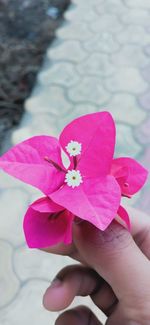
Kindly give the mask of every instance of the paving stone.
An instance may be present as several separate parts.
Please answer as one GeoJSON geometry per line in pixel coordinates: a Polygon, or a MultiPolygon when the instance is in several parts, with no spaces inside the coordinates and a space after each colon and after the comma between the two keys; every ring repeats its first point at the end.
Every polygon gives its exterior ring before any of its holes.
{"type": "Polygon", "coordinates": [[[82,9],[84,7],[85,9],[85,6],[90,7],[94,7],[92,6],[97,4],[97,3],[101,6],[104,2],[106,0],[85,0],[87,1],[83,0],[85,1],[76,0],[72,0],[71,2],[75,7],[74,6],[75,10],[78,10],[78,8],[82,9]]]}
{"type": "Polygon", "coordinates": [[[147,92],[143,94],[139,97],[139,102],[142,107],[147,110],[150,110],[150,91],[147,92]]]}
{"type": "Polygon", "coordinates": [[[150,44],[149,44],[143,48],[144,53],[149,57],[150,55],[150,44]]]}
{"type": "MultiPolygon", "coordinates": [[[[19,289],[20,285],[19,281],[14,272],[12,266],[12,259],[13,249],[10,244],[9,244],[3,240],[0,240],[0,257],[1,261],[0,268],[0,293],[1,291],[0,300],[0,308],[4,307],[7,304],[14,298],[17,293],[19,289]]],[[[7,237],[8,239],[9,234],[8,232],[7,237]]],[[[9,230],[12,231],[12,229],[9,230]]]]}
{"type": "Polygon", "coordinates": [[[137,8],[133,9],[122,15],[121,16],[120,18],[122,22],[128,25],[131,24],[135,24],[139,25],[148,26],[150,25],[150,15],[149,11],[140,9],[135,9],[137,8]]]}
{"type": "Polygon", "coordinates": [[[115,40],[113,35],[109,32],[105,31],[103,32],[98,33],[100,34],[95,34],[93,37],[88,40],[87,40],[84,42],[83,43],[84,48],[89,52],[94,53],[94,52],[103,53],[113,53],[119,50],[120,46],[119,45],[115,40]]]}
{"type": "Polygon", "coordinates": [[[142,149],[142,148],[135,140],[133,136],[132,129],[132,128],[126,125],[120,123],[118,124],[117,125],[117,138],[116,149],[115,153],[116,157],[127,156],[134,158],[136,158],[140,153],[142,149]]]}
{"type": "Polygon", "coordinates": [[[141,192],[137,192],[139,193],[134,194],[131,199],[123,197],[122,197],[121,201],[121,205],[127,209],[128,213],[131,211],[127,208],[129,207],[133,207],[137,205],[135,204],[139,203],[137,202],[141,200],[141,192]]]}
{"type": "Polygon", "coordinates": [[[96,112],[98,110],[99,104],[98,106],[93,104],[86,103],[82,104],[78,103],[75,103],[74,105],[74,109],[71,111],[69,115],[66,115],[64,119],[62,119],[63,126],[64,125],[68,123],[74,119],[82,115],[85,115],[85,110],[87,115],[88,114],[96,112]]]}
{"type": "Polygon", "coordinates": [[[150,65],[146,66],[144,69],[143,68],[141,72],[144,79],[150,84],[150,65]]]}
{"type": "Polygon", "coordinates": [[[150,1],[148,0],[141,0],[143,1],[139,0],[124,0],[125,4],[132,8],[144,8],[149,9],[150,7],[150,1]]]}
{"type": "Polygon", "coordinates": [[[123,27],[122,26],[116,16],[117,15],[109,14],[104,14],[102,15],[96,20],[98,21],[93,21],[95,22],[91,23],[90,28],[94,33],[99,33],[106,30],[112,33],[116,33],[115,34],[121,31],[123,27]]]}
{"type": "Polygon", "coordinates": [[[55,118],[49,114],[38,114],[40,115],[36,116],[36,119],[32,119],[31,123],[30,124],[30,128],[33,132],[34,131],[33,135],[47,134],[48,135],[57,136],[57,131],[56,118],[55,118]]]}
{"type": "Polygon", "coordinates": [[[147,33],[145,28],[142,26],[136,25],[132,24],[134,25],[129,25],[124,27],[124,28],[120,33],[116,34],[116,38],[120,44],[128,44],[132,43],[135,44],[139,44],[140,46],[144,45],[148,45],[150,41],[149,37],[149,33],[147,33]]]}
{"type": "Polygon", "coordinates": [[[136,138],[138,141],[140,143],[144,145],[146,144],[150,144],[150,115],[149,118],[146,119],[143,124],[140,125],[140,128],[137,128],[135,131],[136,138]]]}
{"type": "MultiPolygon", "coordinates": [[[[81,104],[77,102],[78,103],[74,103],[74,107],[73,108],[70,112],[70,114],[68,114],[61,119],[59,119],[58,124],[58,129],[59,133],[61,132],[64,126],[65,125],[66,125],[76,118],[82,115],[84,115],[89,113],[89,114],[93,112],[93,113],[100,110],[100,105],[90,104],[87,102],[81,104]]],[[[104,110],[103,106],[102,105],[102,110],[104,110]]]]}
{"type": "Polygon", "coordinates": [[[0,190],[3,191],[3,190],[13,188],[18,187],[18,180],[14,178],[9,176],[9,175],[5,173],[1,170],[0,171],[0,190]]]}
{"type": "Polygon", "coordinates": [[[99,6],[99,1],[97,1],[96,6],[95,4],[96,10],[99,13],[108,13],[117,15],[121,16],[119,15],[126,12],[129,12],[129,9],[124,5],[123,1],[119,0],[108,0],[110,1],[105,1],[100,5],[99,6]]]}
{"type": "Polygon", "coordinates": [[[150,32],[150,23],[149,26],[145,26],[145,30],[148,35],[150,32]]]}
{"type": "Polygon", "coordinates": [[[140,158],[139,160],[147,169],[149,173],[148,178],[144,186],[140,192],[140,199],[141,200],[137,201],[136,206],[137,208],[143,211],[149,215],[149,202],[150,184],[150,147],[149,145],[144,147],[146,148],[143,150],[143,154],[140,158]]]}
{"type": "Polygon", "coordinates": [[[12,142],[15,144],[21,142],[30,137],[32,137],[38,135],[45,135],[58,136],[57,125],[56,119],[52,116],[49,114],[40,114],[36,116],[36,119],[32,119],[30,124],[29,125],[17,130],[13,132],[12,138],[12,142]]]}
{"type": "Polygon", "coordinates": [[[63,62],[55,62],[57,63],[53,63],[53,64],[50,68],[43,72],[39,73],[38,78],[39,82],[40,82],[45,86],[50,86],[53,82],[54,86],[55,84],[64,86],[65,87],[69,87],[74,85],[78,83],[79,81],[79,77],[77,73],[73,64],[71,63],[63,62]]]}
{"type": "Polygon", "coordinates": [[[58,121],[58,129],[59,133],[61,132],[64,126],[65,125],[66,125],[76,118],[82,116],[80,115],[85,115],[85,111],[86,113],[86,114],[99,111],[109,110],[108,107],[108,105],[104,104],[97,103],[97,105],[95,104],[89,104],[88,102],[84,102],[83,104],[76,102],[78,103],[74,103],[74,107],[72,111],[71,111],[69,115],[67,115],[63,118],[58,121]]]}
{"type": "Polygon", "coordinates": [[[25,127],[20,128],[22,129],[18,129],[13,132],[12,137],[12,141],[13,145],[17,145],[16,144],[21,142],[35,135],[34,132],[35,134],[36,130],[31,130],[31,128],[25,127]]]}
{"type": "Polygon", "coordinates": [[[77,63],[82,61],[87,55],[82,46],[81,45],[80,41],[76,40],[66,40],[54,47],[49,49],[47,53],[48,57],[53,60],[57,61],[58,60],[62,60],[60,61],[66,60],[66,58],[72,62],[77,63]],[[68,54],[69,52],[69,56],[68,58],[68,54]]]}
{"type": "MultiPolygon", "coordinates": [[[[143,189],[141,190],[140,195],[140,200],[137,200],[136,204],[136,208],[143,212],[147,213],[148,216],[149,214],[149,201],[150,185],[150,179],[149,179],[146,184],[145,184],[143,189]]],[[[150,158],[149,160],[149,166],[150,164],[150,158]]],[[[146,167],[149,168],[149,167],[150,166],[146,167]]],[[[145,160],[145,157],[144,158],[145,160]]]]}
{"type": "Polygon", "coordinates": [[[86,114],[98,111],[103,111],[107,110],[108,111],[112,114],[114,119],[115,119],[116,123],[120,122],[125,123],[127,123],[132,126],[136,126],[140,124],[146,117],[146,113],[142,110],[140,108],[134,96],[129,94],[116,94],[112,96],[112,97],[108,102],[108,103],[104,105],[99,105],[97,102],[97,105],[90,105],[86,103],[84,104],[79,104],[77,103],[72,111],[73,112],[60,120],[59,127],[59,131],[60,133],[63,127],[63,126],[69,123],[74,119],[80,116],[85,114],[86,110],[86,114]]]}
{"type": "Polygon", "coordinates": [[[82,76],[83,74],[83,76],[87,75],[88,76],[92,75],[102,78],[100,77],[105,77],[110,76],[115,72],[115,68],[113,64],[110,63],[109,57],[107,54],[95,53],[94,53],[89,56],[89,57],[79,64],[78,63],[77,69],[78,73],[82,76]]]}
{"type": "Polygon", "coordinates": [[[68,10],[65,15],[65,19],[70,20],[68,21],[74,22],[75,20],[75,22],[79,21],[84,22],[84,21],[89,23],[97,19],[99,19],[95,11],[94,13],[93,6],[95,4],[89,5],[87,7],[87,3],[81,3],[81,5],[77,4],[77,8],[73,8],[72,10],[68,10]]]}
{"type": "Polygon", "coordinates": [[[20,323],[23,325],[30,324],[43,325],[50,324],[54,324],[54,322],[56,317],[52,312],[51,314],[47,311],[46,311],[42,305],[42,296],[48,285],[48,282],[41,280],[32,280],[25,284],[24,285],[21,289],[19,293],[13,301],[5,309],[1,310],[0,317],[0,324],[7,325],[11,324],[12,325],[20,325],[20,323]]]}
{"type": "Polygon", "coordinates": [[[26,192],[25,192],[19,188],[20,189],[14,188],[3,191],[1,192],[0,209],[1,212],[0,217],[0,238],[5,239],[12,243],[14,245],[20,245],[24,243],[24,236],[22,226],[23,218],[25,213],[28,206],[29,198],[26,192]]]}
{"type": "Polygon", "coordinates": [[[99,102],[99,105],[103,104],[108,100],[110,96],[109,94],[104,88],[101,84],[99,78],[93,77],[84,77],[81,82],[81,83],[68,90],[68,94],[69,98],[75,102],[85,102],[98,104],[96,103],[99,102]]]}
{"type": "Polygon", "coordinates": [[[57,36],[62,39],[80,40],[82,41],[90,38],[91,36],[92,38],[92,32],[88,29],[88,25],[86,23],[82,22],[74,22],[74,24],[70,24],[68,28],[65,26],[61,28],[57,31],[57,36]]]}
{"type": "Polygon", "coordinates": [[[33,278],[40,278],[47,279],[48,282],[52,281],[55,276],[59,271],[61,268],[72,263],[72,259],[68,257],[63,256],[59,256],[33,249],[30,249],[26,246],[18,248],[15,252],[13,260],[15,271],[20,280],[25,281],[26,281],[33,278]]]}
{"type": "Polygon", "coordinates": [[[110,100],[107,105],[107,109],[110,111],[117,122],[129,123],[131,125],[139,125],[146,117],[146,113],[141,109],[140,108],[136,100],[135,96],[125,93],[117,93],[119,94],[114,94],[112,98],[110,100]]]}
{"type": "Polygon", "coordinates": [[[150,146],[148,145],[145,149],[141,160],[142,160],[143,165],[148,169],[149,173],[148,181],[147,183],[148,189],[147,187],[148,193],[149,195],[150,185],[150,146]]]}
{"type": "Polygon", "coordinates": [[[10,176],[2,171],[0,171],[0,191],[3,192],[7,189],[9,190],[12,189],[12,190],[17,188],[18,191],[19,189],[22,193],[22,191],[26,193],[26,195],[28,195],[30,201],[30,197],[33,195],[37,197],[42,193],[37,189],[20,181],[15,178],[10,176]]]}
{"type": "Polygon", "coordinates": [[[116,53],[111,55],[111,60],[114,65],[115,63],[115,66],[123,66],[140,67],[138,68],[144,67],[148,64],[150,60],[149,59],[144,53],[142,48],[140,46],[132,44],[128,44],[121,47],[120,51],[119,51],[116,53]]]}
{"type": "Polygon", "coordinates": [[[61,116],[66,114],[71,107],[71,104],[69,103],[65,97],[65,90],[62,88],[58,86],[50,85],[52,86],[45,86],[37,95],[30,98],[26,101],[26,103],[25,107],[27,111],[33,114],[37,114],[36,115],[35,119],[39,114],[46,113],[53,114],[54,116],[61,117],[61,116]]]}
{"type": "Polygon", "coordinates": [[[138,69],[130,67],[131,68],[128,67],[124,68],[118,68],[117,73],[113,75],[113,76],[109,78],[104,80],[104,84],[107,90],[114,92],[122,91],[126,92],[131,92],[134,94],[138,94],[142,93],[146,91],[148,87],[148,85],[142,78],[139,73],[138,69]]]}

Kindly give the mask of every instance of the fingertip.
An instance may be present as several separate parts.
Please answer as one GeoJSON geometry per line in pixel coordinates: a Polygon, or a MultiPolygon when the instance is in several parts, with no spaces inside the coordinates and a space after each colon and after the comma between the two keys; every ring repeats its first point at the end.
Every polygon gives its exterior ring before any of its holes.
{"type": "Polygon", "coordinates": [[[47,289],[43,297],[43,304],[45,308],[51,311],[54,311],[58,309],[59,305],[59,298],[61,290],[62,283],[61,282],[59,279],[54,279],[51,284],[47,289]]]}
{"type": "Polygon", "coordinates": [[[68,307],[72,301],[72,296],[69,294],[67,286],[61,280],[57,279],[55,279],[50,286],[51,287],[48,287],[43,297],[43,304],[44,308],[50,311],[60,311],[68,307]]]}

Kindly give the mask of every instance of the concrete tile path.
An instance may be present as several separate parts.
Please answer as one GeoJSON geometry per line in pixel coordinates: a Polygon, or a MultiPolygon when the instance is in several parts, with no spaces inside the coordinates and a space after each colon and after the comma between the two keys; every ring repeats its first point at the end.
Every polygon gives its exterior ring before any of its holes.
{"type": "MultiPolygon", "coordinates": [[[[47,52],[43,66],[38,76],[35,88],[31,96],[25,103],[26,112],[23,120],[19,128],[12,133],[12,145],[24,139],[37,134],[48,134],[57,136],[65,124],[81,114],[107,109],[112,113],[117,123],[117,142],[116,155],[130,155],[138,159],[149,168],[150,164],[150,0],[74,0],[65,16],[66,20],[57,33],[57,37],[52,46],[47,52]]],[[[34,324],[39,325],[54,324],[57,315],[46,312],[41,306],[42,294],[56,273],[63,266],[72,262],[69,258],[53,256],[34,250],[29,250],[25,245],[22,229],[22,219],[28,204],[40,195],[37,191],[19,182],[0,172],[1,195],[0,204],[0,304],[0,325],[19,325],[34,324]]],[[[130,203],[149,213],[150,204],[149,200],[150,182],[149,181],[141,193],[136,196],[130,203]]]]}

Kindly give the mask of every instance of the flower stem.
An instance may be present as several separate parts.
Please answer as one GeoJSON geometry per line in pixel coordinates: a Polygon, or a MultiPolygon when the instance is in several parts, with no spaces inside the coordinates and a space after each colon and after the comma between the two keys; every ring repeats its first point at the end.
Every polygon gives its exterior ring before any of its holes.
{"type": "Polygon", "coordinates": [[[75,156],[73,157],[74,169],[76,169],[77,165],[77,157],[75,156]]]}

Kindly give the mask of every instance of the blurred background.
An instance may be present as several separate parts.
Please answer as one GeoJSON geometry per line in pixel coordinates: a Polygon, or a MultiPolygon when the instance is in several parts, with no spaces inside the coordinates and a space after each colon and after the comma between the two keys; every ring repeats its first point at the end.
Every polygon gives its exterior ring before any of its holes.
{"type": "MultiPolygon", "coordinates": [[[[116,156],[130,156],[136,159],[149,169],[150,161],[150,0],[144,0],[18,0],[0,0],[0,148],[1,154],[11,146],[31,136],[43,134],[57,136],[66,123],[83,114],[106,110],[112,113],[117,125],[117,135],[116,156]]],[[[65,265],[72,262],[70,258],[54,256],[35,250],[29,250],[25,243],[22,228],[22,220],[28,204],[41,195],[38,191],[0,172],[0,285],[0,325],[18,325],[35,324],[40,325],[53,324],[58,314],[45,311],[42,306],[42,295],[57,271],[65,265]]],[[[149,179],[143,190],[131,199],[124,199],[124,205],[132,205],[148,213],[150,209],[150,184],[149,179]]],[[[91,305],[90,299],[77,299],[75,303],[86,300],[91,305]]]]}

